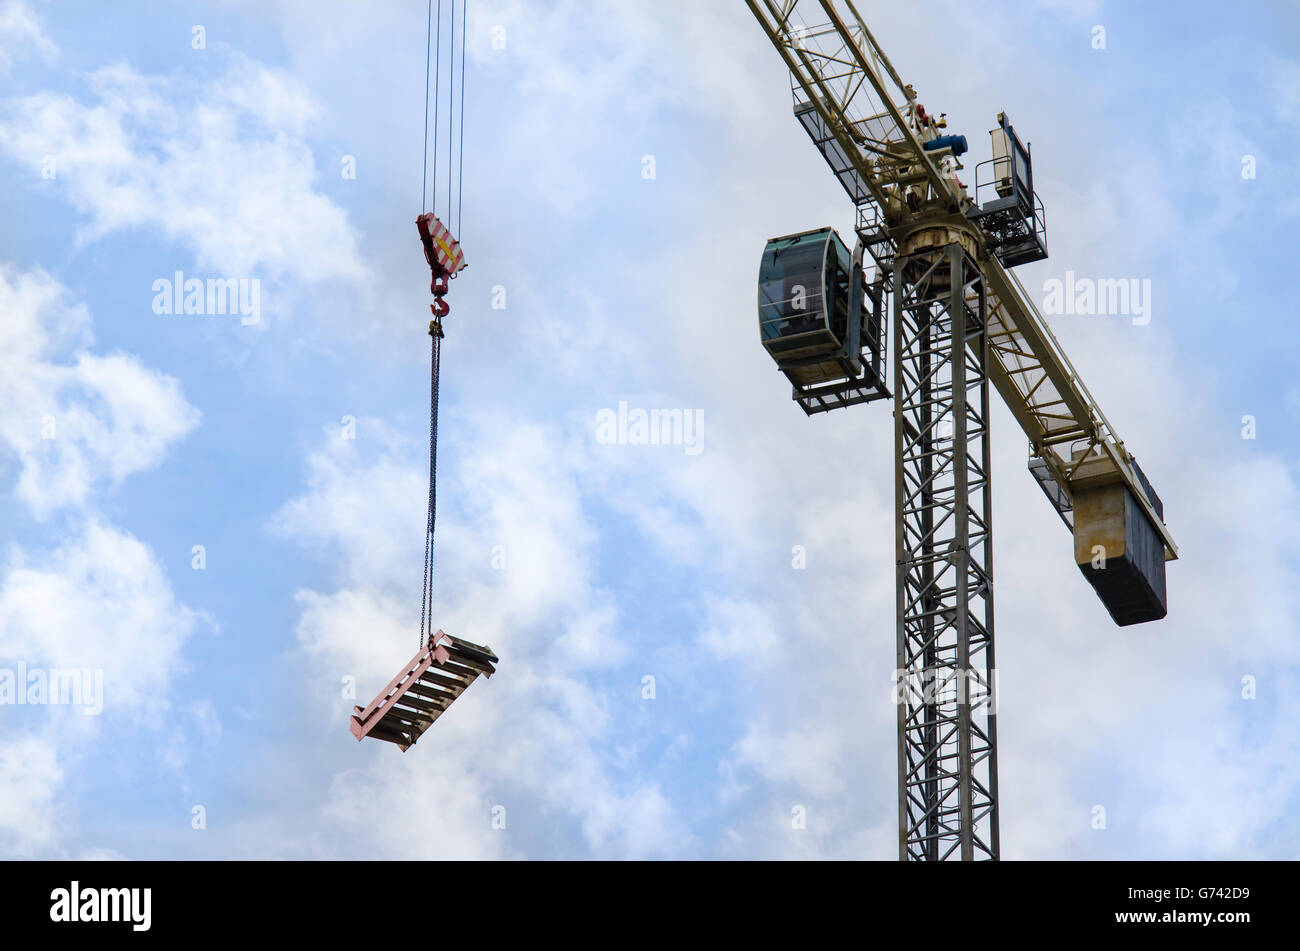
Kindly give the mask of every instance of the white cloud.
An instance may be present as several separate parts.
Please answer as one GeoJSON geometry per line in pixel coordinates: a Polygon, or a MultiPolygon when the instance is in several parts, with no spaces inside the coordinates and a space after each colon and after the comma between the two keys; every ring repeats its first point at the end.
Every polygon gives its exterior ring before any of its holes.
{"type": "Polygon", "coordinates": [[[53,804],[64,775],[48,737],[36,735],[16,735],[9,730],[0,734],[0,854],[9,857],[28,857],[39,853],[57,840],[57,814],[53,804]]]}
{"type": "Polygon", "coordinates": [[[1102,6],[1101,0],[1035,0],[1035,4],[1039,7],[1050,12],[1060,14],[1074,20],[1093,19],[1100,15],[1102,6]]]}
{"type": "Polygon", "coordinates": [[[725,662],[735,661],[760,668],[775,662],[780,656],[781,639],[771,619],[771,612],[755,604],[724,598],[708,605],[708,626],[701,638],[701,643],[718,658],[725,662]]]}
{"type": "Polygon", "coordinates": [[[312,284],[329,281],[365,282],[369,275],[358,254],[357,235],[342,210],[316,189],[318,174],[306,132],[320,111],[305,90],[287,74],[235,55],[222,76],[202,85],[184,76],[141,75],[125,64],[105,67],[89,75],[90,103],[51,93],[9,99],[3,104],[0,149],[38,175],[45,155],[55,157],[58,187],[85,218],[78,230],[79,240],[90,241],[124,228],[153,228],[195,252],[199,266],[224,277],[287,276],[312,284]]]}
{"type": "Polygon", "coordinates": [[[177,380],[142,365],[135,357],[119,352],[96,356],[84,349],[91,341],[90,317],[84,306],[70,302],[66,291],[45,271],[24,272],[0,265],[0,311],[6,315],[0,333],[0,438],[17,457],[21,469],[14,494],[42,519],[60,507],[83,505],[95,484],[115,485],[131,474],[156,465],[169,445],[196,426],[200,413],[185,400],[177,380]]]}
{"type": "MultiPolygon", "coordinates": [[[[197,621],[195,613],[176,601],[163,569],[148,547],[131,535],[92,518],[83,533],[52,552],[30,552],[14,547],[0,576],[0,665],[8,669],[89,671],[101,693],[93,702],[86,693],[81,706],[6,706],[0,745],[0,856],[59,855],[88,846],[87,858],[100,854],[93,840],[105,830],[89,827],[75,843],[73,815],[89,813],[93,804],[82,803],[66,813],[60,798],[65,780],[97,746],[106,719],[134,730],[134,743],[148,742],[138,728],[169,708],[169,682],[182,666],[182,650],[197,621]],[[97,716],[84,714],[100,706],[97,716]]],[[[170,730],[157,735],[161,755],[175,767],[190,754],[176,747],[179,736],[170,730]]]]}
{"type": "MultiPolygon", "coordinates": [[[[72,537],[51,535],[49,548],[12,545],[0,575],[0,656],[9,670],[18,662],[37,669],[86,670],[102,684],[102,695],[85,705],[136,723],[138,714],[165,708],[167,685],[181,664],[181,651],[194,626],[196,615],[175,601],[166,574],[146,544],[106,522],[95,511],[96,492],[158,463],[169,445],[197,425],[198,413],[182,396],[178,382],[124,353],[93,354],[90,313],[44,270],[25,272],[0,265],[0,440],[16,457],[19,471],[11,495],[41,519],[71,509],[75,518],[72,537]]],[[[56,802],[71,762],[80,758],[96,739],[99,718],[48,706],[8,707],[0,765],[0,854],[49,854],[65,848],[68,829],[56,802]]]]}
{"type": "Polygon", "coordinates": [[[810,726],[793,730],[787,729],[773,730],[768,723],[755,722],[736,744],[731,763],[753,767],[765,779],[817,797],[824,798],[841,794],[845,791],[843,753],[838,732],[810,726]]]}
{"type": "Polygon", "coordinates": [[[16,58],[35,52],[47,61],[57,55],[57,47],[45,33],[38,18],[29,5],[21,0],[4,0],[0,5],[0,76],[5,76],[11,69],[16,58]]]}
{"type": "Polygon", "coordinates": [[[130,534],[92,518],[81,535],[49,553],[14,550],[0,582],[0,657],[24,659],[30,666],[103,670],[106,712],[155,711],[166,704],[165,686],[181,664],[181,648],[193,629],[197,616],[174,599],[166,574],[149,547],[130,534]]]}

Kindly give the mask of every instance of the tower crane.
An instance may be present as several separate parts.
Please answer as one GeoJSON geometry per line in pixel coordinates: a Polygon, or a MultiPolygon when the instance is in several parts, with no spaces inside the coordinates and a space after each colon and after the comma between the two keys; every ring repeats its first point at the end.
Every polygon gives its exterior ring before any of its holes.
{"type": "Polygon", "coordinates": [[[947,133],[947,115],[929,113],[880,47],[852,0],[745,0],[791,74],[795,115],[854,204],[856,240],[852,253],[831,227],[769,240],[760,265],[758,305],[761,342],[791,384],[794,399],[807,415],[892,398],[895,424],[896,607],[899,851],[900,860],[999,859],[999,842],[989,388],[996,391],[1029,439],[1029,471],[1074,537],[1075,561],[1118,625],[1155,621],[1166,615],[1165,563],[1179,551],[1164,521],[1162,502],[1054,336],[1012,268],[1047,257],[1045,214],[1033,184],[1031,152],[1002,113],[991,131],[993,158],[977,164],[971,188],[957,176],[969,147],[965,136],[947,133]],[[892,376],[886,372],[887,338],[893,341],[892,376]]]}

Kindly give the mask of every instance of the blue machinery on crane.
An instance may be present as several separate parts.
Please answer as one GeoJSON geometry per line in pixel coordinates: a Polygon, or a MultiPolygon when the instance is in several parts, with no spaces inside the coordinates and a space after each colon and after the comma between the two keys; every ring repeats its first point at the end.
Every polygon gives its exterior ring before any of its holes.
{"type": "Polygon", "coordinates": [[[1003,113],[992,131],[993,158],[976,166],[974,195],[957,176],[968,145],[964,136],[945,134],[946,116],[928,114],[911,85],[903,83],[851,0],[745,0],[792,75],[794,113],[855,205],[857,240],[853,259],[830,228],[769,240],[759,269],[758,314],[761,342],[793,386],[793,397],[808,415],[887,397],[895,404],[899,856],[905,860],[999,858],[989,413],[991,383],[1030,439],[1029,470],[1074,537],[1076,562],[1117,624],[1129,625],[1166,616],[1165,562],[1178,556],[1160,498],[1096,403],[1011,268],[1047,257],[1045,217],[1033,184],[1031,155],[1003,113]],[[892,314],[893,372],[886,386],[885,313],[892,314]],[[876,277],[868,283],[862,267],[870,254],[876,277]]]}
{"type": "MultiPolygon", "coordinates": [[[[480,674],[491,677],[498,659],[490,649],[433,629],[434,536],[436,517],[436,476],[438,420],[443,320],[451,313],[446,297],[450,282],[467,264],[457,239],[435,213],[422,211],[415,223],[432,277],[430,290],[434,298],[428,332],[431,339],[429,455],[429,475],[419,649],[397,676],[366,707],[354,706],[349,728],[358,741],[368,737],[394,743],[405,753],[480,674]]],[[[456,1],[450,1],[447,167],[447,215],[450,222],[454,207],[459,227],[461,167],[463,163],[464,73],[466,2],[461,0],[461,34],[459,70],[456,63],[456,1]],[[460,91],[459,165],[457,159],[455,120],[457,81],[460,91]]],[[[433,203],[436,207],[441,95],[442,0],[438,1],[436,55],[434,43],[434,6],[429,2],[426,84],[424,162],[425,179],[421,205],[426,208],[429,161],[428,132],[430,113],[428,93],[431,70],[434,77],[433,203]]]]}

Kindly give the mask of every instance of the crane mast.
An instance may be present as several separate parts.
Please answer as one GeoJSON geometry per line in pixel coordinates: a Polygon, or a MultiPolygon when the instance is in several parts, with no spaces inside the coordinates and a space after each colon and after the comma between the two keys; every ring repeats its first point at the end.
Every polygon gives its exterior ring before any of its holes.
{"type": "Polygon", "coordinates": [[[1047,257],[1044,213],[1033,187],[1030,155],[1003,114],[992,132],[995,158],[977,166],[974,193],[958,177],[966,138],[945,134],[946,116],[928,114],[911,85],[904,83],[850,0],[745,0],[792,75],[794,113],[855,205],[857,242],[850,278],[819,283],[821,323],[810,322],[803,286],[788,274],[826,230],[770,241],[760,276],[759,312],[764,344],[793,385],[793,398],[809,415],[887,397],[894,400],[895,446],[899,855],[902,860],[999,859],[989,388],[995,389],[1029,439],[1029,470],[1075,538],[1076,561],[1120,625],[1164,617],[1164,560],[1178,557],[1159,498],[1087,389],[1011,267],[1047,257]],[[893,371],[886,384],[883,355],[886,338],[893,343],[893,371]],[[859,270],[869,254],[876,279],[867,287],[859,270]],[[838,302],[836,287],[849,287],[847,308],[838,302]],[[1086,558],[1101,542],[1101,568],[1086,558]],[[1123,553],[1117,564],[1107,571],[1106,554],[1123,553]]]}

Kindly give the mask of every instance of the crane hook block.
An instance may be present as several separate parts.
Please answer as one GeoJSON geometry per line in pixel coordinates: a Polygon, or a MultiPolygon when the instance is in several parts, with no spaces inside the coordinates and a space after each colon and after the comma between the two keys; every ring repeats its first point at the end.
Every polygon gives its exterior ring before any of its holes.
{"type": "Polygon", "coordinates": [[[480,675],[491,677],[498,659],[489,648],[473,644],[438,630],[380,694],[365,707],[355,706],[349,728],[358,741],[368,737],[393,743],[405,752],[480,675]]]}
{"type": "Polygon", "coordinates": [[[425,213],[415,219],[426,259],[432,271],[431,292],[435,298],[430,310],[438,323],[450,313],[450,307],[444,298],[448,292],[450,279],[466,266],[460,245],[437,217],[430,213],[425,213]]]}
{"type": "Polygon", "coordinates": [[[434,279],[435,295],[438,295],[437,287],[441,281],[442,293],[446,294],[447,280],[455,277],[466,265],[463,252],[457,240],[436,216],[430,213],[426,213],[419,216],[416,221],[425,256],[432,270],[434,279]]]}

